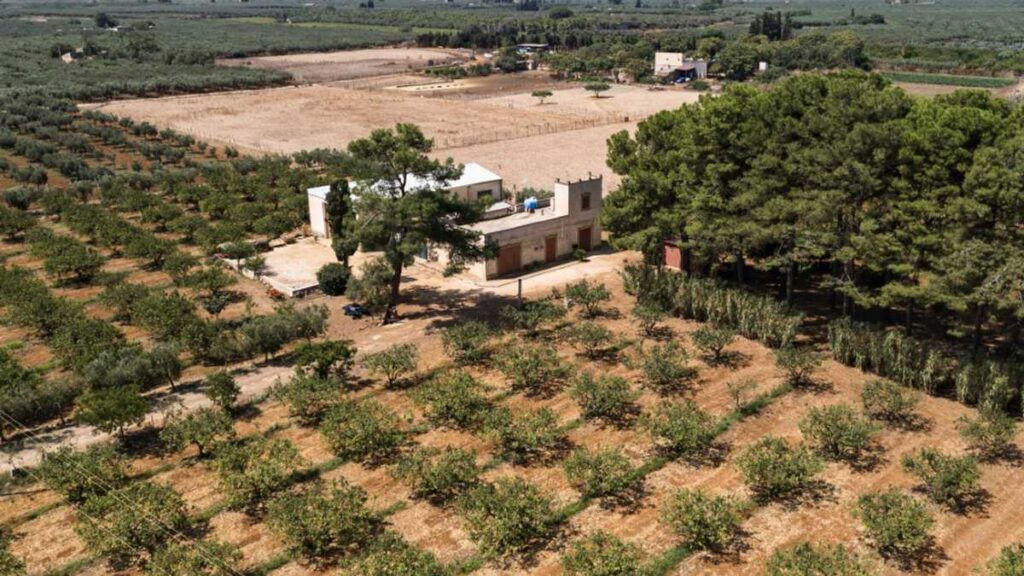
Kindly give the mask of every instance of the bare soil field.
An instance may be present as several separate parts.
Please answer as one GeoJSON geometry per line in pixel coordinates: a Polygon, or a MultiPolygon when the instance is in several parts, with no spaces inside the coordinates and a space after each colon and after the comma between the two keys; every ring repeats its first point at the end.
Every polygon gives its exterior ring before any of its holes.
{"type": "Polygon", "coordinates": [[[553,91],[567,88],[578,87],[578,84],[554,78],[545,70],[522,71],[515,74],[494,74],[486,76],[448,80],[420,75],[403,75],[390,78],[359,80],[346,83],[340,82],[331,85],[345,85],[349,87],[376,87],[442,98],[476,99],[515,94],[528,94],[535,90],[545,89],[553,91]]]}
{"type": "Polygon", "coordinates": [[[948,85],[926,84],[899,82],[895,82],[894,85],[904,90],[909,94],[915,96],[931,97],[949,94],[964,88],[948,85]]]}
{"type": "Polygon", "coordinates": [[[237,59],[219,59],[217,64],[288,72],[300,83],[325,82],[415,71],[432,66],[457,62],[467,59],[468,55],[456,50],[421,48],[399,48],[395,47],[357,50],[254,57],[237,59]]]}
{"type": "MultiPolygon", "coordinates": [[[[652,91],[640,86],[615,85],[603,98],[594,98],[578,87],[559,90],[542,106],[527,92],[468,100],[419,96],[399,91],[363,90],[319,85],[164,98],[116,101],[94,106],[105,111],[189,133],[205,140],[256,153],[291,153],[320,147],[339,148],[377,128],[392,126],[396,121],[416,123],[434,140],[437,157],[452,156],[457,162],[479,162],[504,177],[508,186],[550,187],[556,178],[578,178],[587,173],[611,175],[605,164],[606,138],[619,130],[633,130],[635,122],[652,113],[698,100],[696,92],[677,90],[652,91]]],[[[606,191],[616,184],[608,181],[606,191]]]]}
{"type": "Polygon", "coordinates": [[[557,179],[567,180],[580,178],[587,174],[601,174],[604,178],[603,186],[606,194],[616,188],[621,179],[606,166],[607,140],[612,134],[624,130],[631,132],[636,128],[636,122],[606,125],[565,132],[528,137],[509,142],[495,142],[449,149],[434,155],[445,157],[450,156],[458,162],[478,162],[503,177],[505,187],[510,189],[529,187],[550,189],[557,179]]]}

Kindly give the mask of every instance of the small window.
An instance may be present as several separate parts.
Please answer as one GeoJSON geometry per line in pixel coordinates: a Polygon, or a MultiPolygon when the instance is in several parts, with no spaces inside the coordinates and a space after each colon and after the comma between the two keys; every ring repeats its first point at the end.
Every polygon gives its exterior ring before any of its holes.
{"type": "Polygon", "coordinates": [[[493,200],[493,191],[489,189],[487,190],[482,190],[477,192],[477,200],[489,199],[493,200]]]}
{"type": "Polygon", "coordinates": [[[585,193],[581,195],[581,210],[584,211],[590,210],[591,206],[591,197],[590,193],[585,193]]]}

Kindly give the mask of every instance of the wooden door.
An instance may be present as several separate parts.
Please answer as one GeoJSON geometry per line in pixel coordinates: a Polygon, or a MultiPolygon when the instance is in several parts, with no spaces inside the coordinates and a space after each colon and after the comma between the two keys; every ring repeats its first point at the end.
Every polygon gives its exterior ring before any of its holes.
{"type": "Polygon", "coordinates": [[[553,235],[545,238],[545,262],[548,263],[554,262],[557,258],[557,236],[553,235]]]}
{"type": "Polygon", "coordinates": [[[665,266],[681,270],[682,268],[682,252],[678,245],[667,242],[664,245],[664,262],[665,266]]]}
{"type": "Polygon", "coordinates": [[[584,228],[580,228],[578,232],[578,246],[585,251],[590,251],[592,246],[591,235],[592,227],[586,227],[584,228]]]}
{"type": "Polygon", "coordinates": [[[503,246],[499,248],[497,263],[497,272],[498,276],[504,276],[521,270],[521,244],[514,244],[516,245],[503,246]]]}

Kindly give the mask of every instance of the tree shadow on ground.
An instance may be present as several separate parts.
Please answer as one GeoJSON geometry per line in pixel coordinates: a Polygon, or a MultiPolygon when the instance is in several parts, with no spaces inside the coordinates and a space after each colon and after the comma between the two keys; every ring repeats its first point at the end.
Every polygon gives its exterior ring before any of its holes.
{"type": "Polygon", "coordinates": [[[506,296],[489,293],[456,289],[446,289],[428,286],[409,286],[402,291],[402,307],[407,308],[411,306],[419,309],[400,315],[399,320],[413,320],[427,318],[434,318],[428,328],[440,329],[469,320],[483,321],[496,330],[501,328],[501,320],[499,312],[505,305],[518,305],[519,299],[514,296],[506,296]]]}
{"type": "Polygon", "coordinates": [[[880,550],[879,554],[886,560],[897,566],[901,571],[914,571],[926,574],[932,574],[938,572],[943,565],[948,562],[949,557],[942,548],[938,546],[933,538],[929,536],[929,540],[920,549],[913,553],[909,553],[893,550],[880,550]]]}
{"type": "Polygon", "coordinates": [[[127,432],[120,441],[121,451],[134,457],[144,456],[159,457],[166,455],[166,447],[159,437],[160,428],[153,426],[146,425],[138,429],[127,432]]]}
{"type": "Polygon", "coordinates": [[[724,546],[720,548],[712,550],[707,550],[703,552],[704,556],[709,563],[718,566],[726,565],[726,564],[738,566],[744,563],[742,555],[753,548],[749,543],[752,536],[750,532],[740,527],[736,529],[728,543],[724,546]]]}
{"type": "Polygon", "coordinates": [[[616,415],[608,415],[588,418],[587,420],[595,423],[601,427],[610,427],[622,431],[631,430],[639,420],[642,411],[639,405],[634,402],[623,408],[616,415]]]}
{"type": "Polygon", "coordinates": [[[676,333],[669,325],[658,325],[647,331],[641,331],[639,336],[660,342],[668,342],[676,339],[676,333]]]}
{"type": "Polygon", "coordinates": [[[870,473],[889,462],[884,447],[877,443],[872,443],[863,449],[853,457],[844,460],[850,467],[853,472],[860,473],[870,473]]]}
{"type": "Polygon", "coordinates": [[[618,492],[605,496],[600,499],[600,505],[602,509],[619,511],[625,514],[633,514],[639,511],[642,507],[643,503],[650,494],[650,491],[646,485],[645,478],[639,477],[633,481],[630,485],[618,492]]]}
{"type": "Polygon", "coordinates": [[[833,392],[835,388],[829,381],[818,378],[809,377],[794,381],[790,381],[795,391],[819,395],[833,392]]]}
{"type": "Polygon", "coordinates": [[[775,495],[755,495],[754,500],[760,504],[777,503],[788,511],[794,511],[805,506],[816,506],[826,502],[834,503],[838,502],[838,491],[835,486],[823,480],[813,479],[802,486],[787,493],[775,495]]]}
{"type": "Polygon", "coordinates": [[[696,468],[716,468],[724,464],[731,449],[731,445],[723,441],[715,441],[703,449],[694,452],[675,456],[678,460],[696,468]]]}
{"type": "Polygon", "coordinates": [[[736,351],[723,351],[717,358],[712,355],[704,355],[700,358],[710,367],[724,367],[732,369],[739,369],[748,366],[752,359],[751,355],[736,351]]]}
{"type": "MultiPolygon", "coordinates": [[[[976,489],[962,494],[950,501],[945,503],[943,507],[953,514],[966,517],[983,517],[987,516],[987,510],[993,499],[992,494],[987,490],[980,487],[976,489]]],[[[928,491],[926,485],[920,484],[912,488],[913,492],[917,493],[928,499],[928,491]]]]}
{"type": "Polygon", "coordinates": [[[982,455],[980,461],[988,463],[1002,463],[1017,468],[1024,467],[1024,452],[1015,444],[1010,444],[999,451],[995,453],[982,455]]]}
{"type": "Polygon", "coordinates": [[[920,433],[932,431],[932,420],[914,413],[903,417],[891,418],[879,418],[886,426],[895,430],[911,433],[920,433]]]}

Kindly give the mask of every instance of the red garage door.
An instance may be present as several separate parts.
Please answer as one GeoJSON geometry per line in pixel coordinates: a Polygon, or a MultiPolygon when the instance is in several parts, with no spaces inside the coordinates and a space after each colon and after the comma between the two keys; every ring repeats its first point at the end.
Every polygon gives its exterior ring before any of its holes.
{"type": "Polygon", "coordinates": [[[503,246],[499,248],[497,263],[497,272],[498,276],[503,276],[521,271],[521,244],[514,244],[516,245],[503,246]]]}
{"type": "Polygon", "coordinates": [[[592,227],[586,227],[578,229],[578,246],[585,251],[590,251],[592,248],[592,227]]]}

